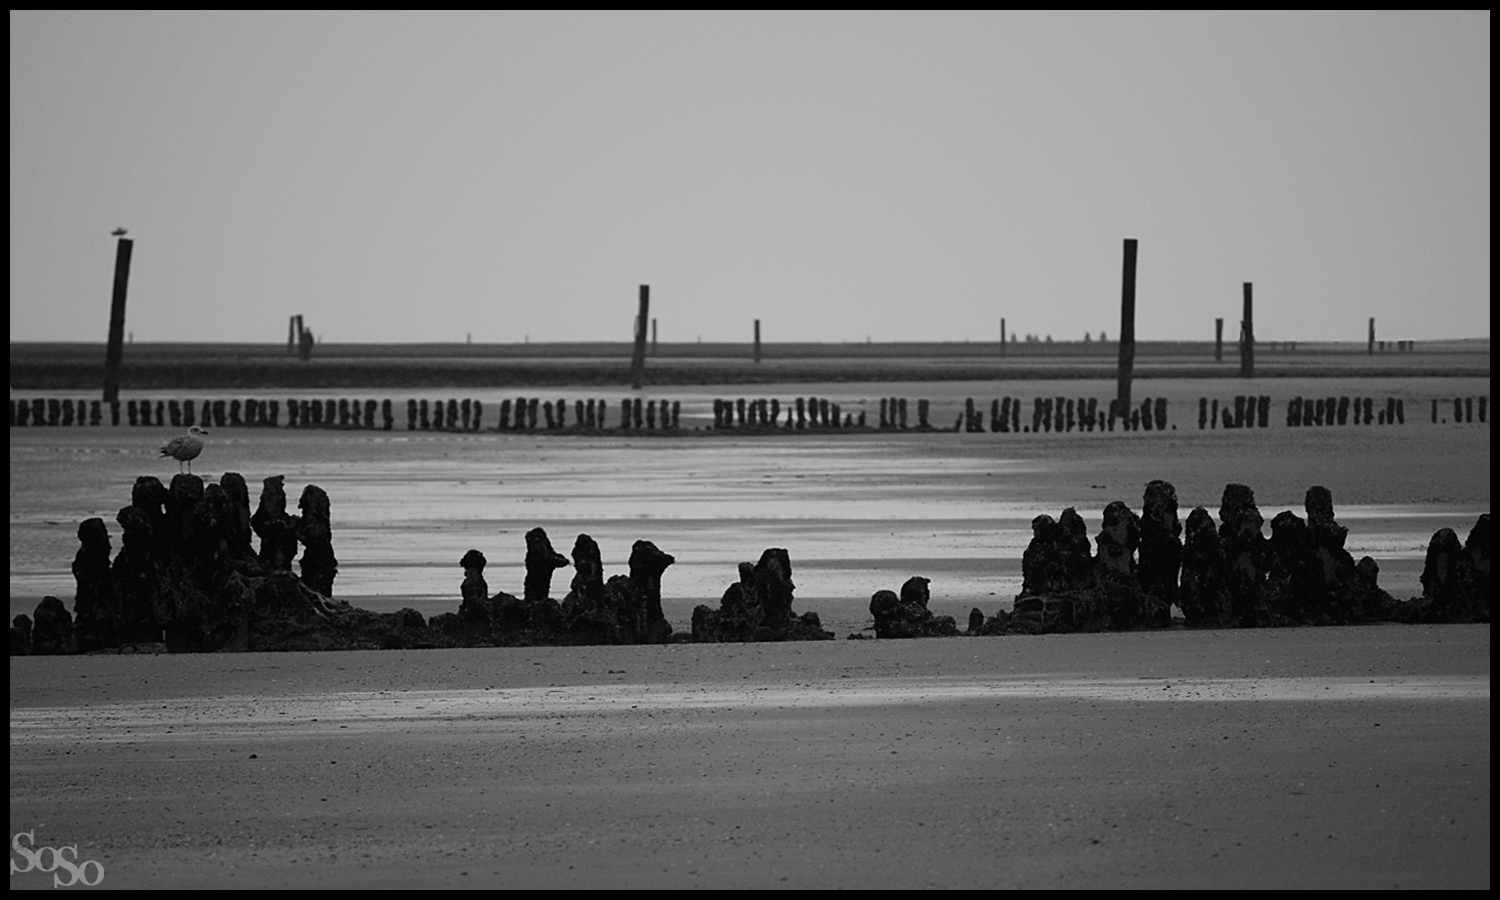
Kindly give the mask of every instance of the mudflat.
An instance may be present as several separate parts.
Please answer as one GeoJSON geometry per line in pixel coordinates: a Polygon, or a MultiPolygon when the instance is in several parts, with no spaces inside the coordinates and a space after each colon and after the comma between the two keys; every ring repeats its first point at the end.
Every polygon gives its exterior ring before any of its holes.
{"type": "MultiPolygon", "coordinates": [[[[11,659],[11,832],[32,832],[32,846],[77,845],[78,860],[97,860],[109,887],[1479,887],[1490,885],[1489,625],[1214,631],[822,643],[168,656],[34,657],[11,659]]],[[[11,887],[51,888],[51,875],[13,874],[11,887]]]]}
{"type": "MultiPolygon", "coordinates": [[[[213,481],[229,470],[245,475],[255,496],[261,478],[283,474],[293,502],[307,484],[329,492],[339,573],[334,595],[378,612],[410,607],[428,616],[457,609],[462,572],[457,562],[471,547],[486,554],[490,589],[521,593],[525,532],[540,525],[564,553],[582,532],[599,542],[607,575],[623,572],[634,540],[647,539],[678,559],[662,580],[664,612],[677,629],[686,629],[695,604],[716,605],[743,560],[755,561],[766,547],[785,547],[793,563],[798,612],[814,610],[839,637],[867,626],[869,597],[917,574],[931,579],[933,611],[964,622],[974,606],[991,616],[1017,594],[1033,517],[1075,507],[1094,531],[1106,504],[1118,499],[1139,510],[1145,483],[1162,478],[1176,485],[1181,517],[1200,505],[1217,514],[1225,484],[1249,484],[1267,521],[1286,508],[1302,514],[1305,491],[1314,484],[1330,488],[1354,558],[1371,555],[1381,566],[1381,584],[1397,598],[1419,595],[1422,560],[1433,531],[1449,526],[1463,538],[1490,504],[1490,433],[1488,424],[1432,424],[1413,415],[1407,425],[1223,430],[1041,434],[870,432],[744,435],[706,431],[676,437],[215,428],[194,470],[213,481]]],[[[31,614],[44,593],[71,600],[78,523],[91,516],[103,517],[119,549],[116,516],[137,476],[150,473],[168,482],[178,466],[156,457],[169,429],[76,427],[11,430],[10,615],[31,614]]],[[[846,405],[895,394],[909,385],[844,386],[846,405]]],[[[926,385],[934,399],[956,409],[973,386],[926,385]]],[[[1443,382],[1408,400],[1413,410],[1439,395],[1481,386],[1443,382]]],[[[1321,380],[1266,385],[1282,392],[1334,390],[1321,380]]],[[[1141,394],[1196,391],[1181,382],[1142,383],[1141,394]]],[[[570,569],[554,577],[555,596],[565,595],[570,569]]]]}
{"type": "MultiPolygon", "coordinates": [[[[11,659],[11,833],[98,862],[105,886],[970,887],[1489,887],[1489,625],[1145,633],[772,644],[168,656],[27,657],[11,659]]],[[[206,477],[286,475],[289,493],[317,483],[332,496],[337,596],[370,609],[456,610],[464,550],[484,551],[491,590],[519,591],[524,531],[540,524],[564,548],[579,531],[598,539],[608,575],[623,571],[631,541],[648,538],[679,559],[663,578],[664,611],[683,630],[694,603],[715,603],[740,562],[784,546],[793,560],[798,612],[813,610],[841,637],[867,628],[869,595],[918,574],[931,578],[933,612],[956,616],[1011,607],[1032,516],[1075,506],[1093,530],[1112,499],[1137,507],[1146,481],[1173,481],[1183,514],[1199,504],[1216,511],[1225,483],[1250,484],[1265,518],[1300,506],[1309,485],[1329,487],[1352,554],[1378,560],[1382,586],[1398,597],[1416,596],[1426,540],[1441,526],[1464,535],[1490,503],[1488,424],[1431,423],[1418,414],[1435,399],[1489,390],[1487,380],[1403,385],[1410,417],[1404,426],[1067,434],[859,433],[658,437],[217,429],[195,468],[206,477]]],[[[155,459],[166,429],[11,429],[11,611],[30,613],[43,592],[70,599],[77,524],[91,515],[113,522],[137,475],[174,473],[155,459]]],[[[1215,395],[1385,390],[1289,378],[1264,385],[1214,384],[1215,395]]],[[[918,396],[899,385],[787,387],[877,408],[880,396],[918,396]]],[[[945,411],[981,392],[967,385],[923,386],[945,411]]],[[[1197,384],[1141,385],[1187,404],[1197,384]]],[[[52,888],[52,874],[15,873],[11,887],[52,888]]]]}

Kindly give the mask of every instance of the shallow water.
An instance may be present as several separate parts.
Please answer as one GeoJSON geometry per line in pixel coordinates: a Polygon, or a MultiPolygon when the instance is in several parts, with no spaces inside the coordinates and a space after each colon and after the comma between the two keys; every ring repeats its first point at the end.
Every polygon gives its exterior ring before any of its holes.
{"type": "MultiPolygon", "coordinates": [[[[338,568],[337,596],[379,612],[410,606],[428,615],[457,609],[462,574],[457,561],[471,547],[486,554],[489,589],[521,593],[525,531],[541,525],[565,556],[580,532],[600,543],[607,576],[624,572],[633,541],[647,539],[678,559],[663,577],[664,611],[676,627],[685,628],[695,604],[716,604],[742,561],[755,561],[767,547],[785,547],[793,560],[798,612],[817,611],[825,626],[841,634],[867,627],[869,596],[918,574],[931,579],[932,609],[966,622],[969,608],[1007,609],[1021,585],[1020,563],[1034,516],[1075,506],[1094,530],[1104,505],[1118,498],[1139,509],[1141,487],[1152,477],[1177,483],[1182,517],[1196,504],[1216,512],[1223,484],[1234,480],[1254,486],[1267,522],[1282,508],[1297,509],[1308,484],[1330,486],[1354,556],[1373,555],[1381,565],[1383,586],[1398,596],[1415,596],[1425,547],[1434,529],[1452,526],[1462,538],[1489,503],[1488,426],[1405,428],[1080,435],[902,434],[691,435],[677,440],[647,437],[216,429],[196,471],[207,479],[238,470],[252,483],[279,472],[293,502],[304,486],[315,483],[330,493],[338,568]]],[[[30,613],[43,593],[71,600],[77,523],[93,515],[103,517],[118,540],[114,517],[142,472],[170,481],[171,467],[154,452],[170,429],[91,428],[11,430],[11,615],[30,613]]],[[[553,578],[553,596],[565,595],[571,570],[561,568],[553,578]]]]}

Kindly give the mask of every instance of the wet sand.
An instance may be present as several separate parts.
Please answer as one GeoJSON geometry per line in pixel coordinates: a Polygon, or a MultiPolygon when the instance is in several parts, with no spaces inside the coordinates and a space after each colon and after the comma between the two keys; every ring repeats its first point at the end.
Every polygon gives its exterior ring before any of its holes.
{"type": "MultiPolygon", "coordinates": [[[[1383,627],[746,645],[310,654],[21,658],[11,664],[11,832],[34,831],[36,846],[73,845],[106,868],[105,886],[980,887],[1489,887],[1489,626],[1383,627]]],[[[465,549],[487,554],[490,590],[520,591],[524,531],[541,524],[564,552],[581,531],[600,541],[607,573],[623,572],[631,541],[645,537],[679,558],[663,579],[665,612],[682,629],[695,603],[716,601],[740,562],[776,545],[791,552],[799,611],[816,610],[840,636],[866,627],[868,595],[917,573],[932,578],[933,610],[964,620],[970,607],[1009,609],[1032,516],[1075,505],[1093,530],[1109,500],[1138,505],[1145,482],[1162,477],[1176,484],[1184,517],[1197,504],[1216,511],[1225,482],[1251,485],[1264,516],[1300,507],[1308,485],[1330,487],[1353,554],[1375,556],[1387,591],[1413,597],[1428,537],[1444,525],[1464,535],[1489,504],[1489,428],[1409,420],[1405,427],[1051,435],[939,434],[649,438],[218,430],[196,469],[205,476],[286,474],[289,493],[317,483],[332,495],[338,595],[368,609],[456,610],[465,549]]],[[[11,610],[30,613],[42,592],[71,599],[77,522],[97,514],[111,524],[137,474],[172,475],[154,453],[170,429],[12,429],[11,439],[11,610]]],[[[15,874],[11,887],[51,888],[50,876],[15,874]]],[[[857,386],[867,396],[922,394],[857,386]]]]}
{"type": "MultiPolygon", "coordinates": [[[[45,845],[69,844],[104,866],[106,886],[662,887],[1489,887],[1489,626],[1387,627],[1189,632],[825,644],[20,659],[11,662],[11,825],[45,845]]],[[[51,887],[47,876],[13,875],[11,887],[51,887]]]]}
{"type": "MultiPolygon", "coordinates": [[[[521,592],[525,531],[541,525],[565,555],[581,531],[599,541],[607,573],[623,572],[634,540],[649,539],[679,560],[663,577],[663,609],[675,627],[686,630],[694,605],[717,602],[742,560],[754,561],[767,546],[789,549],[800,611],[814,610],[839,636],[867,628],[869,596],[918,574],[932,579],[932,609],[963,621],[976,605],[991,616],[1018,592],[1031,518],[1075,506],[1094,530],[1106,504],[1120,498],[1138,510],[1145,483],[1162,477],[1176,484],[1183,518],[1198,504],[1216,513],[1226,482],[1250,484],[1267,521],[1284,508],[1302,513],[1304,492],[1313,484],[1329,486],[1355,558],[1370,554],[1381,565],[1381,584],[1397,597],[1417,596],[1423,555],[1433,531],[1446,525],[1463,537],[1489,505],[1489,426],[1410,424],[1399,427],[1021,435],[979,434],[691,435],[679,438],[216,429],[194,469],[210,479],[231,470],[247,476],[256,495],[261,477],[284,473],[292,500],[310,483],[331,494],[339,597],[380,612],[410,606],[429,616],[456,609],[462,575],[457,560],[471,547],[486,554],[489,589],[521,592]]],[[[72,563],[79,520],[103,517],[119,545],[115,517],[137,475],[150,472],[167,481],[177,468],[155,458],[165,430],[77,428],[11,430],[11,615],[31,613],[42,594],[73,598],[72,563]]],[[[569,568],[554,576],[554,594],[566,594],[569,568]]]]}

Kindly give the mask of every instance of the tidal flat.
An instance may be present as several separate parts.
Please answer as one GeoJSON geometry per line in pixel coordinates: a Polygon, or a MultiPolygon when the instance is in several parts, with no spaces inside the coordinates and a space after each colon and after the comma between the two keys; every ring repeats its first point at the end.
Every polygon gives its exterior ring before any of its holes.
{"type": "MultiPolygon", "coordinates": [[[[1489,887],[1489,625],[1389,626],[736,645],[20,658],[11,659],[11,830],[100,862],[107,886],[968,887],[1489,887]]],[[[1378,560],[1382,586],[1397,597],[1417,596],[1425,543],[1440,526],[1465,534],[1489,504],[1489,425],[1408,421],[1404,426],[1200,431],[1186,423],[1198,385],[1168,381],[1178,431],[1080,434],[861,433],[757,435],[693,431],[680,437],[216,429],[195,472],[286,476],[289,492],[316,483],[331,495],[339,597],[373,610],[453,611],[459,603],[459,557],[472,546],[488,555],[491,590],[519,590],[525,531],[540,524],[563,547],[582,531],[600,542],[607,574],[623,571],[631,542],[644,537],[679,559],[662,580],[666,616],[679,629],[768,546],[789,549],[799,611],[816,611],[840,638],[867,628],[869,594],[923,574],[940,616],[1010,608],[1033,516],[1075,506],[1093,531],[1111,499],[1137,507],[1148,480],[1172,481],[1184,514],[1199,504],[1216,512],[1226,482],[1249,484],[1265,517],[1300,508],[1309,485],[1329,487],[1352,554],[1378,560]]],[[[11,430],[11,615],[53,592],[70,604],[77,523],[94,515],[110,524],[138,474],[173,475],[155,453],[171,429],[71,427],[11,430]]],[[[745,387],[728,396],[933,397],[934,406],[1027,391],[962,384],[745,387]]],[[[1206,384],[1211,393],[1333,393],[1326,379],[1206,384]]],[[[1403,385],[1409,407],[1463,391],[1488,394],[1487,378],[1403,385]]],[[[51,888],[51,875],[13,875],[12,887],[51,888]]],[[[1380,397],[1396,384],[1380,381],[1342,391],[1380,397]]],[[[719,389],[677,391],[705,406],[719,389]]],[[[1054,393],[1108,397],[1076,382],[1054,393]]]]}

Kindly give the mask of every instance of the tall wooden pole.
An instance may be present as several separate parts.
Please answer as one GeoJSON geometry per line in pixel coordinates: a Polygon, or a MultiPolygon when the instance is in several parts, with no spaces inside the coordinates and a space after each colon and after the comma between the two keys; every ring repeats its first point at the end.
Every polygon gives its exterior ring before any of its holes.
{"type": "Polygon", "coordinates": [[[1215,341],[1215,361],[1222,361],[1223,339],[1223,318],[1216,318],[1215,323],[1216,334],[1215,341]]]}
{"type": "Polygon", "coordinates": [[[1254,377],[1254,346],[1255,342],[1253,320],[1252,283],[1247,282],[1243,284],[1243,311],[1241,341],[1241,377],[1249,378],[1254,377]]]}
{"type": "Polygon", "coordinates": [[[758,364],[761,360],[761,324],[759,319],[754,319],[754,340],[753,361],[758,364]]]}
{"type": "Polygon", "coordinates": [[[123,358],[124,325],[129,271],[134,241],[121,236],[118,241],[110,320],[108,336],[103,401],[107,403],[117,402],[119,393],[119,374],[123,358]]]}
{"type": "Polygon", "coordinates": [[[1123,250],[1122,297],[1121,306],[1121,324],[1119,342],[1117,403],[1120,415],[1128,416],[1131,405],[1131,384],[1135,351],[1135,336],[1134,332],[1136,271],[1138,239],[1124,239],[1123,250]]]}
{"type": "Polygon", "coordinates": [[[1368,331],[1368,340],[1367,355],[1373,355],[1376,341],[1375,318],[1371,317],[1369,320],[1368,331]]]}
{"type": "Polygon", "coordinates": [[[649,319],[649,285],[640,285],[639,310],[636,321],[634,351],[632,361],[632,389],[642,388],[645,359],[646,343],[646,330],[649,319]]]}
{"type": "Polygon", "coordinates": [[[1006,320],[1003,316],[1000,320],[1000,355],[1003,356],[1006,354],[1006,343],[1007,339],[1006,328],[1006,320]]]}

